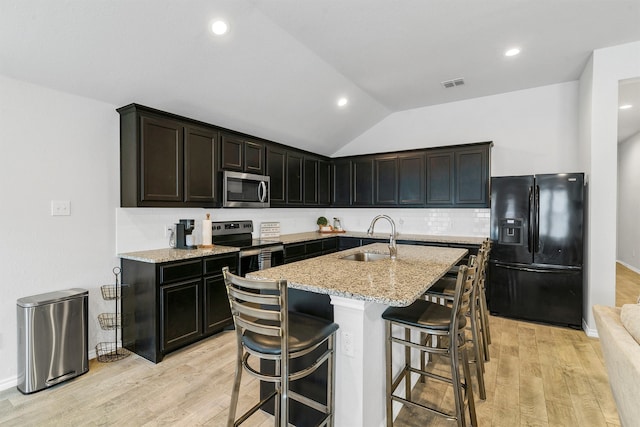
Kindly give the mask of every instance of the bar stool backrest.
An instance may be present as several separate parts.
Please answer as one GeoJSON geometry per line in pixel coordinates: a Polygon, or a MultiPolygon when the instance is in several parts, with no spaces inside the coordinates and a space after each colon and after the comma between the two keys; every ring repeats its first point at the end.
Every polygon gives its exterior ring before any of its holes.
{"type": "Polygon", "coordinates": [[[451,331],[454,332],[458,330],[461,317],[464,317],[469,310],[471,302],[474,283],[477,268],[474,257],[473,255],[469,262],[470,266],[461,266],[458,272],[455,295],[452,307],[451,322],[451,331]]]}
{"type": "Polygon", "coordinates": [[[240,336],[247,330],[263,335],[280,337],[282,342],[282,354],[288,354],[287,335],[288,320],[287,299],[288,294],[287,281],[283,279],[279,280],[260,280],[244,278],[231,274],[225,266],[223,272],[226,282],[230,306],[237,332],[240,336]]]}

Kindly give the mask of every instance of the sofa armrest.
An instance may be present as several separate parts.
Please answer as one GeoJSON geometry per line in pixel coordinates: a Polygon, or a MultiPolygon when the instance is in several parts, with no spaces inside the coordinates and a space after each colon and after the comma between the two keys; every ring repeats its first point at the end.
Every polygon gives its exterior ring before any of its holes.
{"type": "Polygon", "coordinates": [[[640,419],[640,369],[640,346],[628,332],[620,320],[620,308],[597,305],[593,305],[593,311],[610,384],[617,407],[620,420],[623,426],[634,426],[640,419]]]}

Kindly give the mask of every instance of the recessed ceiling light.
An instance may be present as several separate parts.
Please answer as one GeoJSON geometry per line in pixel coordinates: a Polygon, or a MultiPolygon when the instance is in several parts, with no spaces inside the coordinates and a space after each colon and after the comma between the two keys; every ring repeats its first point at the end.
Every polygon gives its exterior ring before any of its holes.
{"type": "Polygon", "coordinates": [[[633,105],[629,104],[624,104],[619,107],[619,109],[624,110],[629,109],[633,107],[633,105]]]}
{"type": "Polygon", "coordinates": [[[222,35],[226,33],[228,29],[228,25],[225,22],[221,20],[217,20],[211,24],[211,31],[216,35],[222,35]]]}
{"type": "Polygon", "coordinates": [[[337,100],[337,104],[339,107],[343,107],[347,105],[348,103],[348,99],[346,97],[342,97],[337,100]]]}
{"type": "Polygon", "coordinates": [[[507,50],[504,54],[504,55],[509,57],[518,55],[520,53],[520,49],[518,48],[514,48],[507,50]]]}

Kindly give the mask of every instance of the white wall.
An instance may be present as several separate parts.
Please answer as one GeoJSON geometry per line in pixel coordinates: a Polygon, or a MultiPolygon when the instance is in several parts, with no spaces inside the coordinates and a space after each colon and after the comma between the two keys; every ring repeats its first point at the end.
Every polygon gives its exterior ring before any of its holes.
{"type": "Polygon", "coordinates": [[[559,84],[404,111],[392,114],[334,154],[337,156],[488,141],[493,141],[492,158],[492,176],[540,173],[579,172],[577,154],[578,81],[559,84]]]}
{"type": "Polygon", "coordinates": [[[587,261],[588,290],[585,303],[585,327],[589,333],[595,334],[595,323],[591,309],[593,304],[615,305],[615,263],[616,257],[617,187],[617,143],[618,85],[621,80],[640,76],[640,42],[636,42],[594,51],[591,59],[585,68],[580,80],[580,158],[581,166],[589,173],[587,235],[588,242],[587,261]]]}
{"type": "Polygon", "coordinates": [[[618,144],[618,195],[617,260],[635,271],[640,272],[640,228],[638,224],[640,212],[640,132],[618,144]]]}
{"type": "Polygon", "coordinates": [[[0,222],[3,226],[0,248],[1,277],[0,322],[0,389],[15,384],[17,367],[16,300],[21,297],[76,287],[88,289],[90,293],[89,322],[89,338],[90,350],[94,349],[96,342],[112,338],[102,335],[96,317],[98,313],[113,311],[101,298],[99,286],[113,282],[112,268],[119,262],[115,255],[115,207],[119,200],[118,178],[119,148],[118,116],[114,106],[0,77],[0,143],[2,147],[0,158],[0,198],[3,207],[0,211],[0,222]],[[51,217],[50,200],[71,200],[71,216],[51,217]]]}

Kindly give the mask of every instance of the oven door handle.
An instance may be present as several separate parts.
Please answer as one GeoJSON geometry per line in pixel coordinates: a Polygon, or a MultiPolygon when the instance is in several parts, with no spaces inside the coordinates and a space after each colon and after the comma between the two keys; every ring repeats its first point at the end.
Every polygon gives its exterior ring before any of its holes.
{"type": "Polygon", "coordinates": [[[283,251],[283,245],[279,245],[275,246],[271,246],[263,248],[259,248],[251,249],[241,250],[239,254],[240,258],[244,258],[246,257],[260,255],[263,251],[266,252],[272,252],[270,253],[276,252],[283,251]]]}

